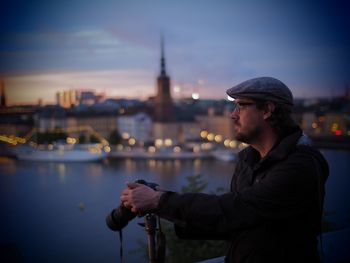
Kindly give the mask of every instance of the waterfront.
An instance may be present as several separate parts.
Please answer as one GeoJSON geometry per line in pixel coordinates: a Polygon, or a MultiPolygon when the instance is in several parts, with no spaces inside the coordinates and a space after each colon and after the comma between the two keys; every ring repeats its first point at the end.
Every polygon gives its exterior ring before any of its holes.
{"type": "MultiPolygon", "coordinates": [[[[186,176],[201,174],[208,183],[208,191],[215,190],[218,186],[228,188],[234,167],[234,163],[223,162],[214,160],[163,161],[147,160],[120,160],[110,159],[100,163],[60,163],[26,162],[9,159],[1,159],[0,166],[0,207],[1,211],[0,228],[0,245],[5,245],[23,258],[25,262],[119,262],[119,237],[105,226],[105,217],[111,210],[119,205],[119,194],[125,186],[125,182],[140,179],[156,182],[168,189],[178,191],[186,182],[186,176]]],[[[327,186],[327,194],[325,202],[326,218],[337,229],[349,227],[350,223],[350,201],[348,190],[350,179],[347,173],[350,169],[350,151],[325,150],[323,152],[330,165],[331,173],[327,186]]],[[[124,246],[126,262],[143,262],[141,254],[128,252],[138,247],[137,240],[146,240],[146,235],[143,229],[136,224],[143,219],[137,217],[124,230],[124,246]]]]}

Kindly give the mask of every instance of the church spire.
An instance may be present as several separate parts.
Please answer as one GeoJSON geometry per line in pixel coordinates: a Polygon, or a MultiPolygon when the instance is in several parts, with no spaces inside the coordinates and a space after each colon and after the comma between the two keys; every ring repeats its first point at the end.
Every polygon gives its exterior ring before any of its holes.
{"type": "Polygon", "coordinates": [[[158,122],[166,122],[174,120],[173,105],[171,96],[170,85],[170,77],[166,73],[165,65],[164,46],[163,36],[161,36],[161,66],[161,70],[160,74],[157,79],[157,93],[155,97],[155,120],[158,122]]]}
{"type": "Polygon", "coordinates": [[[164,42],[163,35],[161,35],[161,76],[166,76],[165,58],[164,53],[164,42]]]}

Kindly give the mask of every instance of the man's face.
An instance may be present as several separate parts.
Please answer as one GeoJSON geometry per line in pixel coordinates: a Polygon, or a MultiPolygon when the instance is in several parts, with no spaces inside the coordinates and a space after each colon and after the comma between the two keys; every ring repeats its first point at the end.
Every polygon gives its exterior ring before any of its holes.
{"type": "Polygon", "coordinates": [[[232,103],[235,103],[236,107],[231,114],[231,118],[233,119],[234,123],[235,138],[239,141],[250,144],[257,140],[259,135],[263,128],[265,123],[264,118],[264,114],[263,110],[257,109],[256,104],[254,101],[247,99],[237,99],[232,103]]]}

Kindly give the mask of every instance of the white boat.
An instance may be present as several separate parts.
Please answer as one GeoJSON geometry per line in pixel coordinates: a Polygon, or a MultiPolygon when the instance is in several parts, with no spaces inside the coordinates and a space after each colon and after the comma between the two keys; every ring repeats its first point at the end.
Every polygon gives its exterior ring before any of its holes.
{"type": "Polygon", "coordinates": [[[215,150],[211,152],[212,155],[215,159],[228,162],[233,161],[235,161],[237,157],[237,152],[232,150],[225,149],[221,149],[219,150],[215,150]]]}
{"type": "Polygon", "coordinates": [[[103,159],[107,156],[107,152],[102,144],[72,145],[74,144],[58,144],[54,145],[41,145],[37,146],[29,145],[23,145],[19,147],[15,150],[16,156],[19,160],[36,161],[43,161],[66,162],[79,162],[98,161],[103,159]]]}

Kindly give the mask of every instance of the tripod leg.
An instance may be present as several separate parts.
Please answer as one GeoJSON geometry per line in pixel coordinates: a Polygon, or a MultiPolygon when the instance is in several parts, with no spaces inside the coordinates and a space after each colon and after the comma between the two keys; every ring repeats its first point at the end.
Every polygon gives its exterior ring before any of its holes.
{"type": "Polygon", "coordinates": [[[147,214],[145,217],[145,229],[148,235],[148,246],[149,262],[152,263],[156,263],[156,251],[155,240],[156,224],[157,226],[156,220],[156,216],[153,214],[147,214]]]}

